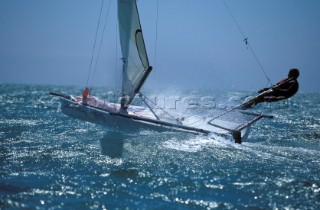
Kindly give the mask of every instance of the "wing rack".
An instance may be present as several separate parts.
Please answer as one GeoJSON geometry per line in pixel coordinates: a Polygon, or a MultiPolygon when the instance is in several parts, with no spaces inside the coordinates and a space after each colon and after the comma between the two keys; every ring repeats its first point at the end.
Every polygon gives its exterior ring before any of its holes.
{"type": "Polygon", "coordinates": [[[240,113],[246,115],[255,117],[253,119],[234,128],[230,128],[213,123],[214,120],[218,118],[217,117],[213,118],[207,122],[210,125],[227,131],[230,132],[233,137],[235,141],[235,143],[241,144],[242,142],[242,140],[241,131],[246,128],[250,126],[262,118],[268,118],[270,119],[274,117],[271,115],[265,115],[261,113],[257,114],[259,113],[248,112],[240,111],[240,113]]]}

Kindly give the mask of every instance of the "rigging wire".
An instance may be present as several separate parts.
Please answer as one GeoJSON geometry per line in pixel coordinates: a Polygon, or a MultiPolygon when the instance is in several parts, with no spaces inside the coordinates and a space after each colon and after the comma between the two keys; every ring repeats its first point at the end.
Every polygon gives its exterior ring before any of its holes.
{"type": "Polygon", "coordinates": [[[94,43],[92,51],[92,54],[89,67],[89,71],[86,83],[86,88],[88,85],[91,74],[92,68],[92,66],[94,55],[95,49],[98,33],[100,24],[101,16],[104,4],[104,0],[101,1],[101,6],[99,16],[98,22],[95,35],[94,43]]]}
{"type": "MultiPolygon", "coordinates": [[[[115,88],[117,95],[119,91],[120,93],[120,89],[118,92],[118,88],[121,89],[118,86],[118,78],[119,80],[118,75],[118,59],[116,58],[115,61],[115,81],[116,85],[115,83],[116,88],[115,88]]],[[[116,27],[116,40],[115,44],[116,56],[117,58],[118,54],[118,21],[116,17],[116,25],[115,23],[116,27]]],[[[116,102],[116,98],[114,95],[115,99],[114,97],[114,103],[116,102]]]]}
{"type": "Polygon", "coordinates": [[[159,11],[159,0],[157,0],[157,5],[156,10],[157,8],[156,15],[156,24],[155,43],[154,59],[154,70],[157,66],[157,47],[158,31],[158,27],[159,11]]]}
{"type": "Polygon", "coordinates": [[[93,73],[90,89],[92,89],[94,79],[97,67],[98,62],[100,55],[101,48],[103,41],[104,34],[105,30],[108,17],[111,3],[111,0],[109,2],[109,3],[105,19],[104,26],[102,33],[102,37],[101,38],[98,50],[98,53],[96,58],[95,67],[93,73]]]}
{"type": "Polygon", "coordinates": [[[231,16],[239,31],[242,34],[243,40],[245,43],[248,49],[250,50],[254,57],[260,68],[264,74],[270,85],[272,85],[272,83],[268,75],[262,65],[256,54],[250,44],[248,40],[248,37],[246,37],[241,28],[239,24],[225,0],[222,0],[224,4],[231,16]]]}
{"type": "Polygon", "coordinates": [[[174,116],[169,113],[164,109],[159,106],[154,102],[150,99],[141,93],[139,93],[142,97],[150,102],[156,107],[163,111],[163,112],[169,116],[173,119],[179,121],[179,120],[174,117],[174,116]]]}

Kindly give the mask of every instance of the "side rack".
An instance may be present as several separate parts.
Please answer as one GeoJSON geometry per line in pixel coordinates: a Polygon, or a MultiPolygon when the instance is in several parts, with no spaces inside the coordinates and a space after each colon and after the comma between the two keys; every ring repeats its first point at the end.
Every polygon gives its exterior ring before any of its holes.
{"type": "Polygon", "coordinates": [[[265,115],[261,113],[260,114],[251,112],[240,111],[241,114],[254,117],[251,120],[241,124],[234,128],[230,128],[220,125],[213,123],[213,121],[217,119],[217,117],[213,118],[207,122],[207,124],[227,131],[230,132],[235,141],[235,143],[241,144],[242,142],[242,138],[241,131],[246,128],[250,126],[259,120],[263,118],[267,118],[271,119],[274,117],[271,115],[265,115]]]}

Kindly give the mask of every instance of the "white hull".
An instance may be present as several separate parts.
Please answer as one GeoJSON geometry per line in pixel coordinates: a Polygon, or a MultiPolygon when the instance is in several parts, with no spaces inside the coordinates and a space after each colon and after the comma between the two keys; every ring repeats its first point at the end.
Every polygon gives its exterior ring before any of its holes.
{"type": "MultiPolygon", "coordinates": [[[[142,111],[142,117],[133,112],[121,114],[115,105],[113,109],[110,108],[109,110],[103,109],[96,107],[85,105],[81,102],[76,102],[76,101],[67,99],[63,97],[60,97],[61,105],[62,112],[67,115],[74,118],[81,120],[86,121],[104,126],[108,131],[118,132],[128,134],[138,133],[145,130],[150,130],[158,132],[167,132],[169,131],[208,134],[213,133],[218,135],[225,136],[230,135],[230,132],[225,130],[208,125],[204,126],[204,129],[199,129],[197,128],[174,124],[156,120],[154,117],[147,112],[142,111]]],[[[241,139],[247,138],[250,130],[250,126],[241,131],[241,139]]]]}
{"type": "Polygon", "coordinates": [[[61,97],[61,108],[63,113],[71,117],[81,120],[86,121],[104,126],[107,130],[112,131],[124,133],[134,133],[139,132],[145,130],[154,130],[160,132],[164,131],[168,131],[168,127],[164,127],[160,125],[154,124],[133,119],[125,117],[119,115],[115,112],[110,112],[99,109],[89,106],[84,105],[61,97]]]}

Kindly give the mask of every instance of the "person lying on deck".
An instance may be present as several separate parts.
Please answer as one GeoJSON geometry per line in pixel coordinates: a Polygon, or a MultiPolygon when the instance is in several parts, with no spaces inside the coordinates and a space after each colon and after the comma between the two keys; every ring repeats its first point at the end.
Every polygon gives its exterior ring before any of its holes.
{"type": "Polygon", "coordinates": [[[243,109],[247,109],[251,108],[259,103],[264,102],[274,102],[285,99],[289,98],[296,94],[299,88],[299,84],[297,80],[299,76],[299,70],[297,69],[290,69],[289,73],[288,74],[288,78],[286,78],[271,87],[267,88],[264,88],[258,91],[259,95],[241,105],[240,108],[243,109]]]}

